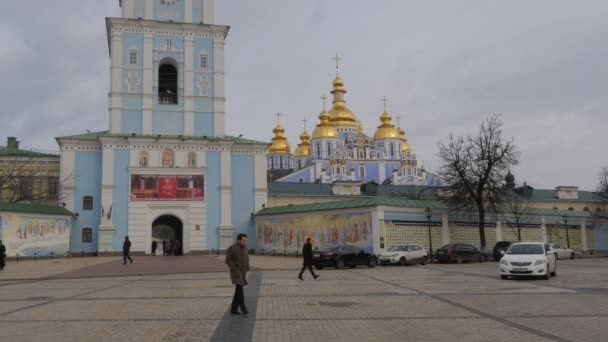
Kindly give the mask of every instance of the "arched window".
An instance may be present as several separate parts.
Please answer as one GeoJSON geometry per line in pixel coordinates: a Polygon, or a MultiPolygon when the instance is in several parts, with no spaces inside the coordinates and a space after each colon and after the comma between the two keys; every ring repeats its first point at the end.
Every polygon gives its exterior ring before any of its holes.
{"type": "Polygon", "coordinates": [[[147,152],[141,152],[139,158],[139,167],[148,167],[149,163],[149,156],[147,152]]]}
{"type": "Polygon", "coordinates": [[[392,159],[395,155],[394,146],[395,145],[391,143],[390,146],[390,155],[392,159]]]}
{"type": "Polygon", "coordinates": [[[160,64],[158,74],[158,88],[159,104],[178,104],[178,75],[177,66],[174,60],[170,59],[163,59],[160,64]]]}
{"type": "Polygon", "coordinates": [[[602,210],[599,206],[598,208],[597,206],[596,211],[598,213],[602,212],[602,210]]]}
{"type": "Polygon", "coordinates": [[[298,161],[298,169],[301,169],[302,167],[301,162],[303,161],[299,160],[298,161]]]}
{"type": "Polygon", "coordinates": [[[93,210],[93,197],[91,196],[84,196],[83,199],[83,210],[93,210]]]}
{"type": "Polygon", "coordinates": [[[271,157],[270,161],[271,167],[271,169],[274,169],[275,168],[275,164],[274,157],[271,157]]]}
{"type": "Polygon", "coordinates": [[[195,152],[190,152],[188,155],[187,164],[189,168],[195,168],[196,166],[196,156],[195,152]]]}
{"type": "Polygon", "coordinates": [[[574,211],[574,208],[573,207],[569,207],[568,210],[570,211],[574,211]]]}
{"type": "Polygon", "coordinates": [[[359,168],[360,173],[360,177],[361,179],[365,179],[365,168],[364,166],[360,166],[360,170],[359,168]]]}
{"type": "Polygon", "coordinates": [[[328,157],[330,156],[332,152],[332,148],[331,143],[327,143],[327,151],[328,157]]]}
{"type": "Polygon", "coordinates": [[[299,178],[298,182],[299,180],[299,183],[304,183],[304,179],[303,178],[299,178]]]}
{"type": "Polygon", "coordinates": [[[92,229],[90,228],[83,228],[82,231],[82,242],[85,243],[91,243],[92,241],[92,229]]]}
{"type": "Polygon", "coordinates": [[[162,156],[162,166],[165,167],[173,167],[174,165],[174,155],[173,151],[169,148],[167,148],[163,151],[162,156]]]}
{"type": "Polygon", "coordinates": [[[316,144],[317,156],[319,158],[321,158],[321,147],[320,143],[318,143],[316,144]]]}
{"type": "Polygon", "coordinates": [[[558,210],[558,208],[557,207],[553,207],[553,210],[558,210]]]}

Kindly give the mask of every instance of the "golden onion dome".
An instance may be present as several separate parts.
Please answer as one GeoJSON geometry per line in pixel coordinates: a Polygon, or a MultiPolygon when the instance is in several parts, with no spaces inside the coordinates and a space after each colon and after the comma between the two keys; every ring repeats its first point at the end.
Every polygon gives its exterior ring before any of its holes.
{"type": "Polygon", "coordinates": [[[347,92],[344,88],[344,83],[338,73],[333,82],[333,89],[331,93],[334,97],[333,104],[333,108],[329,112],[329,119],[330,123],[334,126],[357,126],[357,117],[350,109],[345,106],[344,94],[347,92]]]}
{"type": "Polygon", "coordinates": [[[390,123],[391,117],[385,110],[380,117],[382,124],[379,126],[374,135],[374,140],[391,139],[401,139],[400,133],[396,127],[390,123]]]}
{"type": "Polygon", "coordinates": [[[409,144],[407,140],[408,139],[402,138],[402,153],[410,152],[411,149],[409,144]]]}
{"type": "Polygon", "coordinates": [[[316,125],[312,135],[312,139],[327,138],[339,138],[338,132],[335,128],[329,121],[330,116],[324,109],[319,115],[320,123],[316,125]]]}
{"type": "Polygon", "coordinates": [[[298,145],[295,151],[295,155],[296,157],[305,156],[310,156],[311,152],[310,145],[309,141],[310,137],[306,131],[305,129],[302,134],[300,136],[301,141],[298,145]]]}
{"type": "Polygon", "coordinates": [[[289,144],[283,134],[285,131],[285,129],[277,123],[277,126],[272,130],[275,135],[271,140],[271,145],[269,149],[269,154],[290,154],[290,148],[289,144]]]}

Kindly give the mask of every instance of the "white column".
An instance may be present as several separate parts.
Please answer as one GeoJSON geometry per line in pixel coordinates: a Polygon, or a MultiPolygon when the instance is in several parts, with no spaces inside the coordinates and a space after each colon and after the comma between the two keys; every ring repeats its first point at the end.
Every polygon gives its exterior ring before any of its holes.
{"type": "Polygon", "coordinates": [[[378,172],[379,176],[379,184],[381,184],[386,178],[386,167],[384,162],[378,162],[378,164],[377,164],[379,168],[378,172]]]}
{"type": "Polygon", "coordinates": [[[547,230],[545,221],[544,217],[541,217],[541,231],[542,241],[545,243],[547,243],[547,230]]]}
{"type": "Polygon", "coordinates": [[[386,236],[384,236],[384,229],[381,229],[381,225],[383,228],[385,215],[384,208],[377,206],[371,213],[372,239],[373,237],[373,253],[378,253],[381,251],[380,244],[380,240],[381,234],[384,239],[386,244],[386,236]]]}
{"type": "MultiPolygon", "coordinates": [[[[154,74],[153,65],[153,35],[149,32],[145,32],[144,34],[143,57],[143,72],[142,70],[143,78],[142,111],[142,133],[145,135],[152,135],[152,109],[154,96],[153,91],[154,74]]],[[[144,27],[145,31],[149,29],[148,27],[144,27]]]]}
{"type": "MultiPolygon", "coordinates": [[[[220,178],[220,198],[221,208],[219,232],[220,244],[220,249],[224,249],[230,246],[233,242],[234,226],[231,222],[231,193],[232,189],[231,184],[231,154],[230,150],[220,152],[221,175],[220,178]]],[[[222,146],[222,149],[227,148],[226,146],[222,146]]]]}
{"type": "Polygon", "coordinates": [[[203,23],[206,24],[210,25],[214,23],[214,0],[203,0],[203,23]]]}
{"type": "Polygon", "coordinates": [[[103,208],[101,222],[98,228],[98,249],[100,252],[113,251],[113,238],[115,229],[111,221],[107,217],[109,211],[112,206],[113,194],[113,179],[114,167],[113,163],[114,157],[113,155],[114,149],[102,145],[102,167],[101,204],[103,208]]]}
{"type": "Polygon", "coordinates": [[[110,34],[111,44],[110,88],[109,121],[110,132],[116,134],[120,133],[121,119],[121,104],[122,82],[122,63],[123,47],[122,49],[123,41],[122,32],[113,28],[113,30],[110,34]]]}
{"type": "Polygon", "coordinates": [[[214,38],[213,45],[214,76],[214,83],[213,87],[214,95],[213,101],[214,119],[214,136],[224,136],[225,123],[225,94],[224,83],[225,79],[224,62],[224,49],[225,43],[223,38],[214,38]]]}
{"type": "Polygon", "coordinates": [[[443,213],[442,214],[442,245],[445,245],[450,243],[449,223],[449,219],[448,214],[449,213],[445,212],[443,213]]]}
{"type": "Polygon", "coordinates": [[[502,232],[501,221],[497,220],[496,225],[496,241],[502,241],[502,232]]]}
{"type": "Polygon", "coordinates": [[[581,232],[581,246],[583,251],[588,251],[588,246],[586,230],[586,219],[583,218],[581,222],[580,230],[581,232]]]}

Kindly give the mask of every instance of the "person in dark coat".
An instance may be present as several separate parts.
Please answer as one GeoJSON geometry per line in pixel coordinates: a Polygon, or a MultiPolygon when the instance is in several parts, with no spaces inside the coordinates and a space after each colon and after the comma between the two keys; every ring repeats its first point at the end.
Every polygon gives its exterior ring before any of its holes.
{"type": "Polygon", "coordinates": [[[156,251],[157,247],[157,243],[155,239],[152,243],[152,255],[155,256],[156,251]]]}
{"type": "Polygon", "coordinates": [[[181,255],[181,242],[180,244],[179,240],[175,240],[174,245],[173,243],[174,254],[172,254],[176,256],[181,255]]]}
{"type": "Polygon", "coordinates": [[[302,276],[306,269],[307,267],[310,272],[313,276],[315,280],[316,279],[320,276],[315,274],[312,268],[312,258],[313,260],[312,251],[312,247],[311,238],[307,238],[302,250],[303,258],[303,266],[300,272],[298,277],[300,280],[304,280],[302,276]]]}
{"type": "Polygon", "coordinates": [[[235,285],[235,291],[231,307],[231,314],[239,315],[238,309],[240,308],[242,314],[246,315],[249,313],[245,305],[244,298],[244,293],[243,286],[247,285],[246,275],[249,268],[249,260],[247,246],[247,235],[242,233],[237,236],[237,242],[227,249],[225,261],[230,270],[230,275],[232,284],[235,285]]]}
{"type": "Polygon", "coordinates": [[[3,244],[1,239],[0,241],[0,270],[3,270],[5,266],[6,248],[3,244]]]}
{"type": "Polygon", "coordinates": [[[169,243],[168,255],[171,256],[173,255],[174,251],[174,241],[172,240],[170,240],[169,243]]]}
{"type": "Polygon", "coordinates": [[[127,264],[127,260],[128,258],[131,264],[134,262],[130,256],[131,241],[130,241],[128,236],[125,236],[125,240],[123,244],[123,264],[127,264]]]}
{"type": "Polygon", "coordinates": [[[163,240],[162,242],[163,256],[166,256],[168,252],[168,245],[166,240],[163,240]]]}

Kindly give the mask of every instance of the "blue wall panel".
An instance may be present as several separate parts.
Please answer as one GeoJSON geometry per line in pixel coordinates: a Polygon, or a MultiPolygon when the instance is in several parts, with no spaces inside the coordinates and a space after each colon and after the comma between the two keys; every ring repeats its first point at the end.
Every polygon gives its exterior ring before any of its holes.
{"type": "Polygon", "coordinates": [[[178,135],[183,134],[184,130],[184,112],[166,112],[154,111],[152,117],[152,132],[155,136],[156,134],[169,135],[178,135]]]}
{"type": "Polygon", "coordinates": [[[113,175],[114,179],[114,188],[112,202],[112,214],[111,219],[115,229],[113,241],[113,247],[115,251],[121,251],[125,235],[128,235],[128,213],[129,191],[129,170],[130,150],[114,150],[114,171],[113,175]]]}
{"type": "Polygon", "coordinates": [[[129,134],[133,133],[140,134],[142,133],[142,112],[135,110],[123,110],[121,114],[121,134],[129,134]]]}
{"type": "Polygon", "coordinates": [[[153,0],[153,16],[154,20],[163,21],[167,21],[171,20],[175,22],[184,22],[184,13],[185,5],[183,0],[177,1],[172,5],[164,4],[162,0],[153,0]]]}
{"type": "Polygon", "coordinates": [[[74,210],[78,215],[75,219],[71,236],[71,251],[74,253],[82,251],[89,252],[96,252],[98,244],[97,233],[98,227],[101,221],[101,185],[102,155],[101,151],[93,151],[89,152],[76,152],[75,159],[74,182],[75,187],[74,192],[74,210]],[[82,243],[82,228],[92,228],[93,234],[93,239],[91,243],[82,243]],[[83,210],[83,198],[86,196],[93,196],[93,210],[83,210]]]}
{"type": "Polygon", "coordinates": [[[240,155],[236,154],[231,156],[232,198],[232,223],[235,227],[235,234],[242,233],[246,233],[250,241],[254,241],[254,227],[251,215],[254,211],[254,204],[255,200],[253,191],[254,187],[254,155],[240,155]]]}
{"type": "Polygon", "coordinates": [[[208,136],[210,137],[214,135],[214,122],[212,113],[193,113],[194,121],[193,136],[208,136]]]}
{"type": "Polygon", "coordinates": [[[206,152],[206,165],[207,169],[206,178],[206,193],[205,198],[207,211],[206,216],[206,227],[207,249],[219,249],[219,241],[218,230],[220,223],[221,206],[220,197],[220,152],[206,152]]]}

